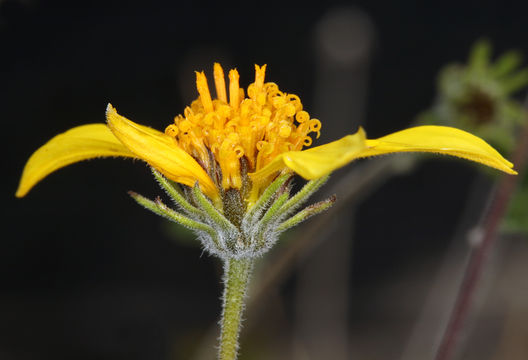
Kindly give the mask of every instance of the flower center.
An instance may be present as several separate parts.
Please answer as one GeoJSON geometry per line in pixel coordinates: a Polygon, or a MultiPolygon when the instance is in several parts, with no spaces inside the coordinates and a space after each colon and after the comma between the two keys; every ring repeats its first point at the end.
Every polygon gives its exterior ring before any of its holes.
{"type": "Polygon", "coordinates": [[[211,161],[217,161],[222,172],[222,186],[225,190],[232,188],[241,189],[242,181],[240,158],[246,157],[250,173],[259,170],[281,153],[294,150],[300,150],[305,146],[310,146],[313,140],[308,134],[314,132],[318,139],[322,123],[316,119],[311,119],[308,113],[303,110],[301,101],[297,95],[284,93],[272,82],[264,83],[266,65],[260,67],[255,64],[255,81],[247,87],[247,97],[244,96],[244,90],[239,87],[239,75],[237,70],[229,70],[229,100],[227,93],[224,73],[220,64],[214,63],[214,79],[217,99],[212,100],[205,74],[197,71],[197,89],[200,96],[185,109],[183,115],[175,116],[174,123],[166,128],[165,133],[175,138],[179,145],[201,163],[207,171],[212,167],[211,161]],[[212,160],[210,154],[214,155],[212,160]]]}

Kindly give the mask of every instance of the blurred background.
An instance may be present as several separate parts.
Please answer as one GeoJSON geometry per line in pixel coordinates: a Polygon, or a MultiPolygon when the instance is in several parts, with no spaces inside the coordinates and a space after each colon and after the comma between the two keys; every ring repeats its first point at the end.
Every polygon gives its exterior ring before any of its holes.
{"type": "MultiPolygon", "coordinates": [[[[204,254],[192,236],[137,206],[126,194],[130,189],[152,198],[162,194],[145,163],[110,159],[89,161],[71,166],[49,176],[23,199],[13,197],[23,166],[29,155],[53,136],[79,124],[103,122],[106,103],[111,102],[120,113],[138,122],[161,130],[197,96],[194,84],[194,69],[211,74],[213,61],[239,70],[243,88],[253,81],[253,64],[268,64],[267,80],[276,82],[281,90],[299,95],[307,111],[324,124],[320,144],[353,132],[362,124],[371,139],[409,126],[438,102],[437,75],[447,63],[465,63],[474,41],[487,36],[498,55],[513,48],[528,55],[526,3],[492,1],[419,3],[412,1],[327,1],[312,5],[290,2],[193,2],[0,0],[0,116],[3,124],[2,231],[0,246],[0,360],[67,359],[213,359],[222,288],[220,261],[204,254]]],[[[339,171],[321,193],[337,192],[339,208],[321,221],[315,220],[290,233],[257,265],[243,330],[241,359],[432,359],[467,262],[471,241],[479,240],[479,225],[499,178],[470,163],[444,158],[389,156],[359,162],[339,171]]],[[[503,228],[480,282],[476,304],[455,357],[462,359],[528,359],[528,240],[521,230],[503,228]]],[[[523,90],[511,99],[523,102],[523,90]]]]}

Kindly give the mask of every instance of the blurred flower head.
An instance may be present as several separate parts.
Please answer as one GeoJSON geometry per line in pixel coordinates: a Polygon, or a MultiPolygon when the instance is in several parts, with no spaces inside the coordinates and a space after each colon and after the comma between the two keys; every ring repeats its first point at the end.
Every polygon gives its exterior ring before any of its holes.
{"type": "Polygon", "coordinates": [[[523,60],[521,54],[515,51],[506,52],[495,61],[491,60],[492,50],[490,43],[486,40],[479,40],[472,48],[467,64],[454,64],[448,65],[439,73],[436,101],[432,109],[421,116],[421,121],[425,123],[459,127],[476,134],[509,154],[512,150],[516,136],[516,130],[525,119],[525,112],[522,106],[512,95],[524,88],[528,85],[528,68],[518,69],[523,60]]]}

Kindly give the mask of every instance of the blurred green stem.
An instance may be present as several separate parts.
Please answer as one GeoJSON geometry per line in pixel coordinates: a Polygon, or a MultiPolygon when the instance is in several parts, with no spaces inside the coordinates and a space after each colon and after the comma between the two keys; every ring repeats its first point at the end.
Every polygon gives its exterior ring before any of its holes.
{"type": "Polygon", "coordinates": [[[221,331],[219,353],[219,360],[233,360],[237,359],[238,341],[242,315],[244,308],[244,299],[246,294],[253,263],[252,259],[227,259],[224,265],[225,276],[224,281],[223,309],[220,323],[221,325],[221,331]]]}

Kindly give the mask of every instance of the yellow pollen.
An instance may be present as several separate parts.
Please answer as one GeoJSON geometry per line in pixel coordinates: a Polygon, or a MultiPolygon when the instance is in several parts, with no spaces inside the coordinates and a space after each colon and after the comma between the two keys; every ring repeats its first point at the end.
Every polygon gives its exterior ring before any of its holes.
{"type": "MultiPolygon", "coordinates": [[[[265,83],[266,65],[261,66],[255,65],[255,81],[247,87],[247,97],[244,96],[244,90],[239,87],[239,73],[235,70],[229,70],[229,103],[227,99],[226,86],[224,72],[220,64],[214,63],[214,79],[216,91],[216,99],[212,99],[205,74],[201,72],[196,72],[196,81],[199,98],[186,107],[183,115],[176,116],[173,123],[166,128],[165,133],[175,138],[180,147],[193,156],[206,170],[211,171],[212,160],[217,162],[220,167],[222,175],[221,185],[223,189],[238,188],[242,187],[241,158],[245,158],[249,172],[255,172],[268,164],[278,155],[286,151],[296,151],[312,144],[311,132],[319,138],[321,126],[320,120],[312,119],[304,109],[298,96],[281,92],[275,83],[265,83]]],[[[253,193],[261,191],[270,179],[261,179],[253,185],[253,193]]]]}

